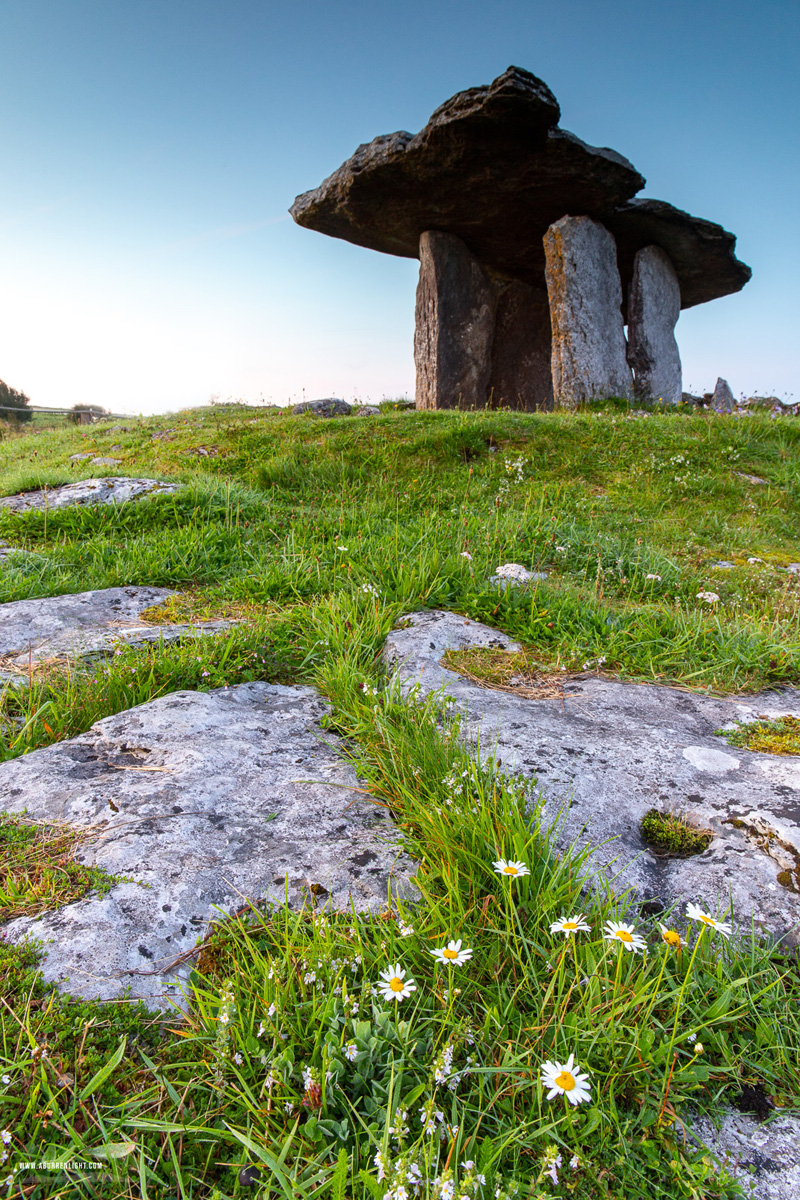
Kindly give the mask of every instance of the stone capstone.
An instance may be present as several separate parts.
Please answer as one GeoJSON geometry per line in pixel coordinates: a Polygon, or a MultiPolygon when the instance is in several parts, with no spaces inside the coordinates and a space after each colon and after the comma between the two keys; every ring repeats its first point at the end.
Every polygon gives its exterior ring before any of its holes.
{"type": "Polygon", "coordinates": [[[295,415],[307,413],[327,418],[350,415],[352,408],[349,404],[340,399],[331,397],[312,401],[306,401],[293,406],[292,411],[295,415]]]}
{"type": "Polygon", "coordinates": [[[44,488],[0,498],[0,507],[17,512],[32,510],[56,509],[73,505],[82,505],[112,503],[122,503],[145,496],[174,493],[181,485],[177,483],[138,478],[110,477],[84,480],[51,488],[44,488]]]}
{"type": "Polygon", "coordinates": [[[637,399],[661,401],[672,404],[680,401],[682,396],[682,375],[680,355],[673,331],[680,314],[680,289],[676,272],[665,252],[656,246],[650,246],[636,253],[628,302],[628,333],[627,358],[634,375],[634,391],[637,399]]]}
{"type": "Polygon", "coordinates": [[[626,346],[621,309],[622,295],[613,237],[603,226],[587,217],[567,216],[551,225],[544,237],[547,282],[552,330],[552,374],[555,407],[574,408],[583,401],[611,396],[632,398],[632,376],[626,357],[626,346]]]}
{"type": "Polygon", "coordinates": [[[0,765],[3,808],[38,821],[65,822],[88,835],[76,854],[79,861],[130,880],[114,884],[105,896],[93,893],[54,912],[11,920],[3,930],[12,945],[34,936],[47,952],[41,968],[44,980],[76,996],[98,1000],[118,999],[127,987],[153,1007],[184,1004],[181,993],[193,965],[179,957],[193,948],[211,920],[240,909],[247,899],[271,907],[312,903],[377,912],[385,908],[389,894],[417,898],[411,878],[415,865],[401,850],[396,830],[386,811],[361,793],[355,772],[337,752],[339,738],[319,724],[328,707],[313,689],[254,682],[207,693],[177,692],[98,722],[87,733],[0,765]]]}
{"type": "Polygon", "coordinates": [[[597,677],[565,678],[559,699],[532,699],[480,687],[440,664],[444,650],[488,645],[501,651],[519,648],[503,634],[450,612],[412,614],[406,628],[389,633],[384,652],[388,667],[397,670],[404,688],[419,683],[422,696],[444,688],[464,720],[464,733],[471,743],[479,739],[481,754],[498,757],[506,771],[536,780],[543,794],[545,823],[554,827],[557,844],[592,847],[589,869],[619,893],[630,887],[636,898],[679,909],[679,921],[687,902],[701,903],[714,913],[726,913],[732,902],[734,925],[746,935],[754,918],[757,929],[792,946],[800,946],[800,759],[763,754],[731,747],[716,730],[762,716],[800,715],[800,691],[787,689],[742,699],[718,699],[662,686],[624,683],[597,677]],[[658,857],[646,845],[640,831],[641,818],[651,808],[683,814],[715,835],[705,853],[689,858],[658,857]]]}
{"type": "Polygon", "coordinates": [[[11,678],[27,674],[30,665],[47,661],[108,656],[121,646],[133,646],[162,641],[177,641],[189,637],[218,633],[230,628],[232,623],[226,620],[179,624],[154,625],[141,620],[141,614],[150,607],[161,604],[176,592],[170,589],[147,587],[118,587],[55,597],[31,599],[0,604],[0,677],[11,678]]]}

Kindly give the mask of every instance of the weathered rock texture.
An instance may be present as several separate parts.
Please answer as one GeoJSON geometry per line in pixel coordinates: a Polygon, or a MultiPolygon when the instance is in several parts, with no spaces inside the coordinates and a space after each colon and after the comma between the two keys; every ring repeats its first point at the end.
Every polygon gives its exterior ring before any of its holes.
{"type": "Polygon", "coordinates": [[[318,723],[327,706],[311,688],[251,683],[209,693],[177,692],[97,723],[86,734],[0,765],[3,808],[39,820],[68,822],[92,835],[77,853],[78,860],[130,878],[101,897],[93,893],[53,913],[10,921],[3,931],[13,944],[30,935],[44,942],[43,978],[74,995],[96,1000],[119,997],[127,986],[154,1007],[181,1002],[180,986],[187,981],[192,963],[174,961],[195,945],[210,920],[241,908],[247,899],[270,904],[316,902],[379,912],[391,894],[414,895],[411,860],[402,855],[391,819],[358,790],[356,773],[336,754],[337,737],[318,723]]]}
{"type": "Polygon", "coordinates": [[[0,498],[0,507],[19,512],[35,509],[53,509],[76,505],[111,503],[122,503],[147,495],[172,493],[178,490],[179,484],[150,479],[114,477],[85,480],[52,488],[45,488],[0,498]]]}
{"type": "Polygon", "coordinates": [[[680,289],[676,272],[666,253],[657,246],[648,246],[636,254],[628,302],[628,338],[627,357],[634,374],[634,392],[639,399],[678,403],[682,397],[682,375],[680,355],[674,333],[674,329],[680,314],[680,289]]]}
{"type": "Polygon", "coordinates": [[[161,604],[175,592],[169,589],[146,587],[119,587],[63,596],[9,602],[0,605],[0,675],[26,673],[29,665],[49,660],[85,658],[110,654],[119,646],[178,640],[186,637],[219,632],[231,627],[229,621],[211,621],[188,624],[147,624],[140,619],[140,614],[149,607],[161,604]]]}
{"type": "Polygon", "coordinates": [[[622,295],[613,237],[603,226],[587,217],[567,217],[554,223],[545,234],[546,275],[552,328],[552,371],[554,398],[557,407],[573,408],[583,401],[611,396],[632,397],[632,379],[626,356],[626,347],[621,309],[622,295]]]}
{"type": "Polygon", "coordinates": [[[800,759],[766,755],[731,747],[714,731],[760,715],[800,715],[800,692],[788,690],[737,700],[714,699],[660,686],[629,684],[592,677],[564,682],[563,699],[528,699],[479,687],[439,664],[445,650],[481,645],[510,650],[518,648],[506,635],[451,613],[433,612],[413,614],[408,627],[389,634],[384,655],[408,686],[419,682],[423,696],[444,686],[465,718],[466,736],[480,738],[481,753],[500,757],[504,770],[536,778],[545,798],[544,821],[558,824],[558,841],[593,847],[592,872],[601,874],[618,892],[630,887],[640,897],[682,907],[690,900],[707,904],[711,910],[725,912],[732,901],[735,926],[746,934],[752,917],[757,927],[795,946],[800,945],[800,759]],[[683,812],[714,833],[713,841],[703,855],[684,859],[658,857],[647,848],[638,829],[642,816],[651,808],[683,812]]]}
{"type": "MultiPolygon", "coordinates": [[[[636,253],[653,244],[667,253],[678,275],[681,307],[688,307],[741,289],[750,277],[750,269],[734,257],[735,237],[716,224],[694,217],[662,201],[634,198],[645,182],[630,162],[611,149],[592,147],[558,126],[559,105],[546,83],[524,70],[512,66],[489,85],[460,92],[438,108],[418,135],[403,131],[378,137],[362,147],[318,187],[297,197],[290,211],[300,225],[380,251],[408,257],[420,257],[420,237],[431,230],[459,238],[490,277],[529,285],[538,296],[544,292],[545,257],[541,240],[549,227],[567,214],[588,216],[606,225],[617,241],[623,292],[627,297],[636,253]]],[[[514,337],[512,355],[497,352],[505,364],[487,395],[518,396],[519,407],[542,406],[542,388],[529,382],[530,361],[514,337]]],[[[451,401],[448,389],[436,405],[449,408],[451,401]]],[[[541,346],[532,330],[533,346],[541,346]]]]}
{"type": "Polygon", "coordinates": [[[488,402],[492,405],[527,411],[553,408],[553,389],[551,371],[551,323],[546,288],[536,289],[518,280],[499,288],[492,346],[488,402]]]}
{"type": "Polygon", "coordinates": [[[414,343],[416,374],[416,404],[419,409],[485,407],[489,382],[496,302],[495,289],[483,269],[461,239],[450,234],[428,231],[420,237],[420,272],[416,296],[416,319],[414,343]]]}
{"type": "Polygon", "coordinates": [[[736,406],[735,398],[727,381],[722,378],[718,378],[714,389],[712,403],[714,408],[718,411],[731,412],[736,406]]]}
{"type": "Polygon", "coordinates": [[[745,1196],[753,1200],[795,1200],[800,1193],[800,1120],[792,1116],[780,1116],[763,1125],[747,1114],[726,1110],[716,1122],[707,1116],[697,1117],[690,1124],[691,1133],[709,1149],[721,1165],[739,1181],[745,1196]]]}
{"type": "Polygon", "coordinates": [[[331,397],[312,401],[305,401],[294,406],[292,412],[297,415],[308,413],[327,418],[350,415],[353,408],[346,402],[338,398],[331,397]]]}

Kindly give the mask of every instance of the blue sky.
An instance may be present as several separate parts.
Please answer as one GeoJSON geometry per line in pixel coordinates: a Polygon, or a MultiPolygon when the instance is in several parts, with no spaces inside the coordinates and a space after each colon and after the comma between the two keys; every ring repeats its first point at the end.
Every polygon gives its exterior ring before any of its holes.
{"type": "Polygon", "coordinates": [[[736,392],[800,397],[800,153],[800,4],[795,0],[653,2],[502,0],[326,0],[0,0],[0,129],[3,169],[0,211],[0,378],[29,394],[34,404],[60,406],[88,400],[122,412],[156,412],[207,402],[211,395],[286,403],[289,399],[333,395],[368,400],[413,393],[412,333],[417,263],[376,253],[299,228],[286,213],[296,194],[315,186],[366,140],[397,129],[419,130],[437,104],[462,88],[487,83],[513,62],[544,78],[561,102],[562,124],[585,140],[623,152],[648,179],[645,192],[722,224],[738,236],[737,253],[755,273],[743,292],[685,312],[677,327],[687,389],[706,390],[723,374],[736,392]]]}

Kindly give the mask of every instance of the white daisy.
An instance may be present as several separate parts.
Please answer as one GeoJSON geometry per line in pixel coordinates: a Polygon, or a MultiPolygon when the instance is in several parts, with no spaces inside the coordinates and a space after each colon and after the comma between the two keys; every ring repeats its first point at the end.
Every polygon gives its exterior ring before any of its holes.
{"type": "Polygon", "coordinates": [[[525,876],[531,873],[524,862],[501,859],[493,863],[494,870],[498,873],[504,876],[515,877],[525,876]]]}
{"type": "Polygon", "coordinates": [[[659,922],[659,927],[661,931],[661,937],[663,942],[672,948],[680,950],[682,947],[682,940],[679,933],[675,930],[670,928],[659,922]]]}
{"type": "Polygon", "coordinates": [[[635,932],[632,925],[607,921],[603,940],[618,941],[629,951],[636,953],[645,949],[646,944],[643,938],[635,932]]]}
{"type": "Polygon", "coordinates": [[[579,931],[590,932],[590,926],[585,923],[583,913],[558,921],[551,923],[550,928],[551,933],[561,932],[568,936],[572,935],[579,931]]]}
{"type": "Polygon", "coordinates": [[[410,996],[412,992],[416,989],[416,985],[412,979],[405,980],[406,973],[399,963],[380,973],[380,981],[376,986],[379,993],[387,1000],[399,1001],[410,996]]]}
{"type": "Polygon", "coordinates": [[[455,941],[451,940],[446,947],[431,950],[430,953],[438,960],[444,964],[449,965],[463,965],[472,957],[473,951],[467,948],[462,949],[462,944],[461,939],[455,941]]]}
{"type": "Polygon", "coordinates": [[[588,1075],[579,1072],[574,1061],[574,1054],[570,1054],[566,1064],[548,1061],[541,1065],[541,1083],[550,1089],[547,1095],[547,1099],[551,1099],[560,1094],[565,1095],[573,1106],[590,1101],[590,1085],[588,1075]]]}
{"type": "Polygon", "coordinates": [[[717,920],[709,914],[705,912],[696,905],[692,903],[687,903],[686,914],[690,919],[697,921],[715,931],[720,933],[727,938],[731,932],[731,925],[717,920]]]}

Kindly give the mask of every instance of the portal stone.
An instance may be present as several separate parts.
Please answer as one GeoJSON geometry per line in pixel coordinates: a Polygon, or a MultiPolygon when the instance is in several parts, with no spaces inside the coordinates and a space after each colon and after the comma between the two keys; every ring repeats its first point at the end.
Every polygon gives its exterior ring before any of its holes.
{"type": "Polygon", "coordinates": [[[735,409],[736,405],[735,399],[727,380],[718,377],[713,394],[712,402],[714,409],[718,411],[731,412],[735,409]]]}
{"type": "Polygon", "coordinates": [[[496,305],[496,290],[486,273],[462,240],[454,235],[426,230],[419,239],[420,271],[416,297],[416,319],[414,345],[417,409],[485,408],[487,400],[496,305]]]}
{"type": "Polygon", "coordinates": [[[552,330],[552,372],[555,407],[574,409],[581,402],[613,396],[631,398],[633,391],[631,371],[626,358],[626,346],[621,308],[622,293],[614,238],[602,225],[585,216],[564,216],[549,227],[543,239],[546,259],[545,275],[548,289],[552,330]]]}
{"type": "Polygon", "coordinates": [[[651,245],[639,251],[634,258],[633,273],[628,302],[628,337],[627,360],[634,373],[634,392],[638,399],[678,403],[682,396],[682,377],[680,356],[674,332],[681,308],[680,286],[676,272],[666,253],[659,246],[651,245]]]}
{"type": "Polygon", "coordinates": [[[497,304],[489,395],[491,406],[529,411],[553,408],[553,393],[551,373],[551,331],[547,292],[543,287],[537,290],[519,281],[513,281],[500,292],[497,304]]]}

